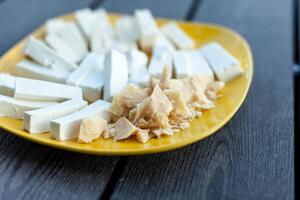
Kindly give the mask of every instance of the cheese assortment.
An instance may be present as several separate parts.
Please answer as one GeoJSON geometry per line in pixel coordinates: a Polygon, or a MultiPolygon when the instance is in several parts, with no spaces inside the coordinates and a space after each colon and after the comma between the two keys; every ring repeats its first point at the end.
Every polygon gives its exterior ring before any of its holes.
{"type": "Polygon", "coordinates": [[[89,143],[101,137],[105,139],[111,138],[115,141],[123,140],[133,136],[139,142],[144,143],[154,137],[159,138],[165,135],[169,136],[183,129],[188,128],[192,119],[200,117],[204,110],[213,109],[215,102],[226,82],[242,74],[243,70],[238,60],[219,44],[215,42],[208,43],[197,49],[194,40],[175,21],[158,26],[151,12],[147,9],[140,9],[135,11],[133,16],[122,17],[112,23],[104,9],[93,10],[86,8],[74,12],[75,20],[71,21],[66,21],[59,19],[51,19],[46,22],[46,33],[43,40],[30,36],[23,52],[29,58],[16,63],[16,71],[15,75],[0,74],[0,116],[18,119],[24,119],[24,129],[32,134],[51,133],[52,138],[62,141],[75,139],[82,143],[89,143]]]}

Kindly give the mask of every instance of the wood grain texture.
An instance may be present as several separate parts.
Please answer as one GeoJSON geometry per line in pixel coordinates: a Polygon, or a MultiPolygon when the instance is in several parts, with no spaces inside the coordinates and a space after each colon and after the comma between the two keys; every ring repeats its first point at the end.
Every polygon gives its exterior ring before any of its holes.
{"type": "MultiPolygon", "coordinates": [[[[0,129],[0,199],[93,199],[99,199],[109,179],[118,159],[117,157],[102,157],[83,155],[50,148],[35,144],[16,137],[0,129]]],[[[24,1],[18,0],[9,0],[0,5],[0,51],[4,52],[11,46],[20,39],[40,25],[48,18],[83,7],[88,6],[91,1],[73,0],[28,0],[24,1]]]]}
{"type": "Polygon", "coordinates": [[[293,105],[292,82],[292,48],[291,33],[292,29],[291,0],[259,0],[251,1],[229,0],[208,0],[203,2],[195,20],[223,24],[241,33],[249,42],[253,50],[255,63],[255,73],[252,87],[244,104],[232,120],[216,134],[202,141],[184,148],[162,154],[134,157],[129,158],[128,162],[114,191],[111,199],[259,199],[292,199],[294,190],[293,185],[294,170],[293,165],[293,105]]]}
{"type": "Polygon", "coordinates": [[[128,0],[124,1],[116,0],[108,0],[104,2],[101,6],[105,8],[109,11],[116,12],[133,14],[134,10],[137,9],[146,8],[150,9],[153,14],[157,17],[175,18],[180,19],[184,17],[189,11],[190,7],[192,4],[192,0],[141,0],[128,0]]]}
{"type": "Polygon", "coordinates": [[[49,18],[69,12],[70,12],[76,9],[88,6],[94,1],[92,0],[29,0],[8,0],[0,4],[0,24],[1,28],[0,35],[0,56],[6,51],[14,44],[28,34],[34,30],[43,23],[49,18]]]}

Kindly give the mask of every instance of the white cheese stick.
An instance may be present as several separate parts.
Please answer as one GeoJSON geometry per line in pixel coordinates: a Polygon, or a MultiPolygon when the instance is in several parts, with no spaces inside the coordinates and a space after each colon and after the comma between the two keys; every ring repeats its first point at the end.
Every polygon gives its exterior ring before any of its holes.
{"type": "Polygon", "coordinates": [[[147,85],[149,81],[149,73],[147,67],[148,59],[147,55],[143,52],[138,50],[131,50],[131,51],[127,53],[128,62],[129,74],[129,82],[132,83],[142,86],[147,86],[147,85]]]}
{"type": "Polygon", "coordinates": [[[74,12],[76,13],[74,13],[76,21],[82,32],[86,40],[89,41],[89,40],[96,18],[93,12],[90,8],[83,8],[85,9],[81,9],[74,12]]]}
{"type": "Polygon", "coordinates": [[[208,62],[210,66],[213,70],[215,73],[218,80],[225,82],[230,80],[243,73],[243,71],[238,60],[235,58],[220,45],[217,43],[213,42],[213,43],[208,44],[201,48],[200,51],[204,57],[208,62]]]}
{"type": "Polygon", "coordinates": [[[68,23],[63,20],[58,18],[53,18],[55,19],[50,19],[46,21],[46,29],[47,35],[55,35],[57,32],[59,30],[65,26],[68,23]]]}
{"type": "Polygon", "coordinates": [[[159,34],[159,30],[157,25],[150,11],[151,10],[145,9],[137,9],[139,10],[135,10],[134,14],[137,24],[139,32],[139,41],[141,46],[144,51],[149,51],[153,47],[156,40],[159,34]]]}
{"type": "Polygon", "coordinates": [[[95,71],[92,72],[94,73],[90,73],[78,86],[82,88],[83,94],[83,98],[88,101],[91,102],[93,102],[101,98],[102,96],[102,91],[104,83],[104,79],[105,79],[104,75],[104,70],[103,68],[99,68],[95,71]]]}
{"type": "Polygon", "coordinates": [[[136,43],[137,40],[139,36],[139,33],[136,21],[131,17],[123,17],[119,19],[118,19],[115,24],[115,29],[116,35],[119,40],[124,41],[130,43],[136,43]]]}
{"type": "Polygon", "coordinates": [[[175,77],[178,78],[183,78],[191,75],[191,62],[190,53],[186,51],[175,51],[173,55],[174,67],[175,77]]]}
{"type": "Polygon", "coordinates": [[[14,96],[15,98],[28,100],[45,101],[54,101],[59,102],[70,99],[75,98],[82,98],[82,92],[81,88],[66,85],[62,84],[45,81],[29,79],[17,77],[16,80],[16,84],[14,96]]]}
{"type": "Polygon", "coordinates": [[[162,73],[164,68],[166,65],[170,67],[170,68],[172,72],[172,54],[167,47],[158,45],[156,45],[153,50],[153,54],[148,68],[150,75],[154,76],[155,77],[160,77],[162,73]]]}
{"type": "Polygon", "coordinates": [[[113,37],[102,29],[101,28],[101,22],[99,21],[98,20],[91,34],[90,42],[92,52],[101,53],[105,53],[109,50],[113,48],[115,42],[115,38],[113,37]]]}
{"type": "Polygon", "coordinates": [[[86,56],[86,55],[88,52],[88,46],[86,41],[83,35],[82,35],[75,22],[69,22],[69,23],[57,32],[58,36],[67,44],[74,50],[81,59],[86,56]]]}
{"type": "Polygon", "coordinates": [[[69,72],[65,71],[60,71],[54,70],[50,68],[46,68],[38,64],[32,62],[28,60],[23,60],[17,64],[16,67],[17,75],[23,77],[33,79],[48,81],[60,83],[65,83],[70,74],[69,72]]]}
{"type": "Polygon", "coordinates": [[[91,31],[90,38],[91,51],[94,52],[100,53],[104,53],[109,50],[112,49],[115,43],[115,36],[111,23],[107,14],[105,10],[101,8],[94,11],[95,20],[91,31]]]}
{"type": "Polygon", "coordinates": [[[61,103],[57,104],[43,108],[31,111],[29,111],[25,112],[24,117],[24,129],[28,131],[28,132],[32,134],[36,134],[50,131],[50,122],[55,119],[68,115],[81,109],[86,106],[87,106],[87,102],[80,99],[72,99],[61,103]]]}
{"type": "Polygon", "coordinates": [[[111,105],[109,102],[101,101],[103,100],[99,100],[78,111],[71,114],[51,121],[50,130],[52,137],[58,140],[65,141],[63,140],[68,140],[77,138],[79,134],[79,131],[81,123],[84,118],[89,117],[96,115],[101,115],[105,118],[107,119],[108,111],[111,105]]]}
{"type": "Polygon", "coordinates": [[[114,34],[114,32],[111,22],[105,9],[101,8],[94,10],[94,14],[96,17],[96,23],[99,22],[100,22],[100,29],[106,33],[107,34],[113,36],[114,34]]]}
{"type": "Polygon", "coordinates": [[[115,50],[111,50],[108,54],[105,59],[105,77],[104,88],[104,92],[103,99],[107,101],[111,101],[113,96],[120,92],[127,83],[128,81],[128,65],[126,55],[115,50]]]}
{"type": "Polygon", "coordinates": [[[31,101],[21,100],[6,96],[0,95],[0,116],[7,117],[15,119],[23,119],[24,117],[24,112],[26,111],[33,110],[49,106],[56,104],[55,102],[49,102],[31,101]]]}
{"type": "Polygon", "coordinates": [[[15,77],[5,73],[1,73],[0,76],[0,93],[1,95],[10,96],[12,97],[14,95],[15,87],[15,77]]]}
{"type": "Polygon", "coordinates": [[[62,57],[71,62],[77,63],[78,62],[81,60],[81,57],[78,55],[76,53],[68,44],[64,42],[61,38],[54,34],[49,34],[51,35],[47,35],[45,39],[46,43],[53,49],[62,57]]]}
{"type": "Polygon", "coordinates": [[[65,59],[59,55],[53,50],[51,49],[47,46],[41,41],[32,37],[30,37],[26,46],[24,50],[24,53],[29,56],[34,60],[44,66],[52,68],[56,70],[65,71],[71,71],[77,68],[76,64],[65,59]]]}
{"type": "Polygon", "coordinates": [[[170,39],[177,48],[183,50],[187,50],[194,49],[195,45],[195,44],[192,38],[185,33],[176,23],[172,22],[168,23],[161,28],[162,33],[169,39],[170,39]]]}
{"type": "Polygon", "coordinates": [[[99,67],[102,67],[103,69],[104,56],[100,54],[92,53],[91,53],[87,55],[80,65],[70,76],[67,80],[67,84],[77,86],[79,85],[81,81],[85,79],[88,75],[94,71],[99,67]]]}

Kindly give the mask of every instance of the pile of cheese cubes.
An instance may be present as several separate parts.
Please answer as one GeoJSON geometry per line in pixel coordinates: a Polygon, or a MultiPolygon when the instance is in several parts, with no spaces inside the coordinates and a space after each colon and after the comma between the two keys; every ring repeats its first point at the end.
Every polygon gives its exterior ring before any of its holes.
{"type": "Polygon", "coordinates": [[[50,132],[53,138],[60,140],[68,140],[78,138],[79,130],[82,120],[90,116],[99,115],[108,121],[110,120],[109,110],[113,97],[119,93],[129,82],[143,87],[148,86],[149,77],[160,77],[165,66],[169,66],[175,79],[196,75],[204,75],[225,82],[234,78],[242,73],[241,64],[221,46],[216,43],[210,43],[199,49],[195,49],[195,44],[191,37],[186,33],[174,22],[170,22],[158,27],[150,11],[146,9],[136,10],[133,16],[128,16],[117,19],[113,26],[105,10],[101,9],[93,11],[86,8],[75,12],[75,21],[65,21],[61,19],[51,19],[46,22],[46,33],[43,40],[31,36],[28,40],[24,52],[28,59],[20,61],[16,66],[16,75],[0,74],[0,116],[18,119],[24,119],[24,129],[33,134],[50,132]],[[152,52],[152,57],[148,59],[147,53],[152,52]]]}

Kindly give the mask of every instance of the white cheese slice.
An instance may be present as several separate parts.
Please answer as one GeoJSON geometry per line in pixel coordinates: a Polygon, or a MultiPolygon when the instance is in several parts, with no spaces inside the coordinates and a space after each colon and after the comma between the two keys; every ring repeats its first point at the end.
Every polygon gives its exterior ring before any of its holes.
{"type": "Polygon", "coordinates": [[[83,33],[86,40],[89,41],[90,36],[96,19],[94,14],[92,10],[89,8],[85,8],[83,9],[82,9],[75,11],[75,18],[78,25],[83,33]]]}
{"type": "Polygon", "coordinates": [[[176,23],[172,22],[168,23],[161,28],[162,33],[173,42],[175,46],[179,49],[184,50],[189,50],[194,48],[195,46],[195,44],[192,38],[185,33],[176,23]]]}
{"type": "Polygon", "coordinates": [[[74,50],[81,59],[86,56],[86,55],[88,52],[88,46],[86,41],[84,37],[81,33],[75,22],[69,22],[69,23],[57,32],[58,36],[67,44],[74,50]]]}
{"type": "Polygon", "coordinates": [[[105,59],[105,75],[104,90],[104,94],[103,96],[105,101],[111,101],[113,96],[120,92],[127,83],[128,81],[128,65],[126,55],[115,50],[111,50],[108,54],[105,59]]]}
{"type": "Polygon", "coordinates": [[[59,118],[63,116],[68,115],[81,109],[86,106],[87,106],[87,102],[80,99],[72,99],[67,101],[40,109],[25,112],[24,117],[24,129],[28,131],[28,132],[32,134],[36,134],[50,131],[50,124],[51,120],[53,120],[59,118]]]}
{"type": "Polygon", "coordinates": [[[54,70],[50,68],[46,68],[40,65],[35,63],[28,60],[24,60],[20,62],[16,65],[16,67],[17,75],[23,77],[33,79],[48,81],[60,83],[65,83],[70,74],[69,72],[65,71],[60,71],[54,70]]]}
{"type": "Polygon", "coordinates": [[[56,104],[55,102],[49,102],[31,101],[21,100],[6,96],[0,95],[0,116],[12,118],[17,119],[23,119],[24,117],[24,112],[27,111],[41,108],[49,106],[56,104]]]}
{"type": "Polygon", "coordinates": [[[208,44],[201,48],[200,51],[211,67],[215,73],[218,79],[219,80],[225,82],[230,80],[243,73],[243,71],[238,60],[235,58],[220,45],[220,44],[214,42],[209,44],[208,44]]]}
{"type": "Polygon", "coordinates": [[[162,73],[165,66],[169,66],[172,72],[172,57],[173,55],[166,46],[164,46],[156,45],[153,50],[153,54],[148,68],[150,75],[154,76],[155,77],[160,77],[162,73]]]}
{"type": "Polygon", "coordinates": [[[127,53],[128,64],[129,72],[129,82],[132,83],[142,86],[147,86],[149,81],[149,73],[147,68],[148,58],[146,54],[144,52],[137,50],[134,49],[127,53]]]}
{"type": "Polygon", "coordinates": [[[82,88],[83,94],[83,98],[88,101],[91,102],[93,102],[101,98],[102,96],[102,91],[104,83],[105,76],[104,71],[104,63],[101,64],[103,65],[99,65],[98,68],[88,75],[78,86],[82,88]]]}
{"type": "Polygon", "coordinates": [[[14,95],[15,87],[15,77],[5,73],[1,73],[0,76],[0,94],[3,95],[8,96],[12,96],[14,95]]]}
{"type": "Polygon", "coordinates": [[[47,101],[55,101],[59,102],[70,99],[75,98],[82,98],[82,92],[81,88],[66,85],[62,84],[45,81],[29,79],[17,77],[16,80],[16,84],[14,96],[15,98],[28,100],[47,101]]]}
{"type": "Polygon", "coordinates": [[[139,32],[139,41],[141,46],[143,50],[148,51],[153,47],[157,38],[159,34],[159,29],[149,9],[138,9],[136,10],[135,10],[134,14],[138,28],[139,32]]]}
{"type": "Polygon", "coordinates": [[[175,51],[173,55],[174,65],[175,77],[178,78],[183,78],[191,75],[191,60],[190,53],[185,51],[175,51]]]}
{"type": "Polygon", "coordinates": [[[61,19],[55,18],[54,19],[50,19],[46,21],[46,29],[47,35],[55,35],[57,32],[59,30],[65,26],[68,23],[61,19]]]}
{"type": "Polygon", "coordinates": [[[65,59],[59,55],[53,50],[51,49],[47,46],[41,41],[32,37],[30,37],[26,46],[24,50],[24,53],[29,56],[34,60],[44,66],[52,68],[56,70],[65,71],[69,71],[73,70],[77,68],[76,64],[65,59]]]}
{"type": "Polygon", "coordinates": [[[119,40],[124,41],[130,43],[136,43],[137,40],[139,36],[139,33],[136,21],[131,17],[123,17],[119,19],[118,19],[115,24],[115,29],[116,35],[119,40]]]}
{"type": "Polygon", "coordinates": [[[45,39],[46,43],[53,49],[62,57],[65,58],[65,59],[75,63],[79,62],[81,59],[82,58],[78,55],[76,53],[68,44],[64,42],[61,38],[54,34],[49,34],[51,35],[47,35],[45,39]]]}
{"type": "Polygon", "coordinates": [[[77,138],[79,134],[79,131],[81,123],[84,118],[89,117],[96,115],[106,115],[109,113],[107,112],[111,105],[109,102],[99,100],[78,111],[71,114],[51,121],[50,130],[52,137],[58,140],[65,141],[63,140],[68,140],[77,138]]]}
{"type": "Polygon", "coordinates": [[[103,66],[104,58],[104,56],[100,54],[92,53],[91,53],[87,55],[80,65],[70,76],[67,80],[67,84],[71,85],[78,86],[82,80],[84,80],[87,76],[98,68],[103,66]]]}

